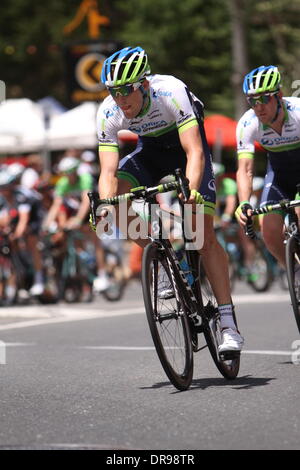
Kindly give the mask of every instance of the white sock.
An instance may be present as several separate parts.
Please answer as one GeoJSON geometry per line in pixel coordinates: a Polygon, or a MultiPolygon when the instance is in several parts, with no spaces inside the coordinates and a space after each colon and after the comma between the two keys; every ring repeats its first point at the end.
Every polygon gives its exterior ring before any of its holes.
{"type": "Polygon", "coordinates": [[[107,276],[106,271],[103,269],[99,269],[97,272],[97,276],[100,278],[106,278],[107,276]]]}
{"type": "Polygon", "coordinates": [[[220,315],[220,323],[221,329],[228,328],[232,328],[230,329],[236,330],[236,326],[234,322],[233,315],[233,308],[232,304],[222,304],[224,305],[219,305],[218,308],[220,315]]]}
{"type": "Polygon", "coordinates": [[[34,283],[37,284],[43,283],[43,275],[42,271],[36,271],[34,277],[34,283]]]}

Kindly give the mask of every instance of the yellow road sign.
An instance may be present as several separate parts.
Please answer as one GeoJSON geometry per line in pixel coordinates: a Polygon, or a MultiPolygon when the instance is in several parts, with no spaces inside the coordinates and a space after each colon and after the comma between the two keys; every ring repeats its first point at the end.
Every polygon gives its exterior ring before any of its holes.
{"type": "Polygon", "coordinates": [[[88,53],[81,58],[76,65],[75,72],[76,77],[77,81],[83,89],[91,92],[95,91],[99,91],[105,88],[103,84],[100,83],[100,76],[103,64],[105,58],[102,54],[96,53],[88,53]]]}
{"type": "Polygon", "coordinates": [[[83,0],[80,5],[76,13],[74,18],[64,27],[64,34],[69,34],[79,27],[86,16],[87,20],[88,26],[88,31],[89,37],[94,39],[100,37],[100,26],[107,26],[110,22],[109,18],[103,15],[101,15],[98,9],[98,5],[97,0],[83,0]]]}

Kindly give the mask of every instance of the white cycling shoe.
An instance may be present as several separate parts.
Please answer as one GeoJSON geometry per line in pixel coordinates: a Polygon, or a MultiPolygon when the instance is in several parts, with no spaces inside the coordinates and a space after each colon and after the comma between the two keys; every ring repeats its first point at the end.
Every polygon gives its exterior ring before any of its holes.
{"type": "Polygon", "coordinates": [[[110,281],[108,277],[104,275],[103,275],[95,278],[93,282],[93,290],[98,293],[102,292],[106,290],[110,287],[110,281]]]}
{"type": "Polygon", "coordinates": [[[218,349],[219,353],[230,352],[240,352],[242,349],[244,343],[244,339],[237,331],[230,328],[227,328],[222,331],[222,344],[219,345],[218,349]]]}
{"type": "Polygon", "coordinates": [[[33,285],[30,289],[30,291],[29,291],[31,296],[37,296],[41,295],[44,291],[45,287],[43,283],[39,282],[38,282],[34,284],[33,285]]]}

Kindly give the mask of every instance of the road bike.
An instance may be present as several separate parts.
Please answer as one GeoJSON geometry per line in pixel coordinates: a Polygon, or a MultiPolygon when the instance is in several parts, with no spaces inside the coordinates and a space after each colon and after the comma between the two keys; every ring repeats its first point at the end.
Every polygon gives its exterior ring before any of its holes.
{"type": "MultiPolygon", "coordinates": [[[[227,379],[231,380],[237,377],[240,364],[240,352],[230,352],[219,354],[218,347],[221,341],[220,317],[218,312],[217,303],[209,282],[205,275],[205,282],[200,282],[203,277],[199,274],[202,270],[201,258],[197,250],[185,250],[189,271],[183,269],[170,241],[165,235],[163,227],[163,221],[164,215],[156,202],[156,195],[173,190],[183,194],[185,202],[189,197],[188,181],[184,176],[179,168],[175,172],[175,181],[170,182],[151,187],[143,187],[133,188],[131,192],[111,198],[100,200],[98,194],[93,192],[89,193],[91,212],[91,225],[96,228],[97,216],[97,207],[105,205],[116,205],[122,202],[136,200],[146,204],[149,223],[148,244],[144,250],[142,264],[142,285],[144,301],[147,318],[155,348],[164,370],[171,383],[179,390],[187,390],[192,382],[194,367],[193,353],[208,347],[214,362],[221,374],[227,379]],[[164,277],[172,287],[174,294],[173,298],[165,299],[160,298],[161,283],[165,281],[164,277]],[[206,343],[203,347],[199,347],[198,338],[200,334],[204,335],[206,343]],[[188,281],[188,274],[192,274],[194,280],[191,286],[188,281]]],[[[180,203],[182,213],[180,217],[185,248],[189,239],[187,233],[184,213],[188,204],[180,203]]]]}
{"type": "Polygon", "coordinates": [[[58,262],[59,280],[58,278],[59,294],[59,299],[63,300],[68,303],[81,302],[85,295],[85,301],[92,301],[93,297],[93,281],[96,275],[95,270],[95,264],[94,255],[93,257],[85,250],[83,248],[79,249],[77,245],[84,239],[84,235],[80,231],[74,230],[62,229],[66,236],[62,259],[58,262]]]}
{"type": "MultiPolygon", "coordinates": [[[[291,302],[295,318],[299,332],[300,334],[300,273],[296,274],[296,272],[300,270],[300,234],[297,213],[296,215],[295,208],[300,206],[300,200],[289,200],[285,199],[276,204],[268,205],[253,210],[251,215],[257,215],[264,214],[279,210],[283,212],[284,216],[285,238],[285,248],[286,271],[291,302]]],[[[246,234],[251,238],[255,239],[256,236],[250,219],[246,227],[246,234]]],[[[299,192],[300,187],[296,186],[299,192]]]]}

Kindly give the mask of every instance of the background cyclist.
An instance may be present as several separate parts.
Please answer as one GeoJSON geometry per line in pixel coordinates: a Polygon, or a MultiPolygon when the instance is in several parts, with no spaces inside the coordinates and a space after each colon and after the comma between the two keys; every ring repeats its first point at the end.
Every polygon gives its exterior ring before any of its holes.
{"type": "Polygon", "coordinates": [[[93,189],[93,182],[91,173],[84,173],[78,174],[77,170],[80,164],[79,160],[72,156],[66,156],[59,162],[58,169],[59,173],[62,175],[56,184],[54,190],[54,199],[43,225],[44,230],[49,229],[54,221],[58,220],[60,227],[69,230],[79,230],[84,231],[85,237],[90,239],[94,246],[97,266],[97,276],[94,280],[93,287],[96,292],[101,292],[109,287],[109,279],[106,273],[105,267],[104,252],[101,242],[97,237],[95,233],[90,231],[89,226],[89,201],[87,193],[93,189]]]}
{"type": "MultiPolygon", "coordinates": [[[[285,198],[294,199],[296,192],[296,184],[300,182],[300,99],[295,97],[283,97],[281,89],[281,78],[277,66],[261,66],[253,70],[245,76],[243,90],[251,107],[240,119],[237,126],[237,142],[238,164],[237,178],[239,205],[236,214],[238,221],[244,227],[248,218],[244,215],[243,210],[249,215],[251,214],[251,206],[249,202],[252,191],[252,183],[254,171],[254,161],[255,141],[258,141],[267,152],[268,162],[260,204],[262,206],[276,203],[285,198]]],[[[283,238],[283,217],[279,211],[261,216],[261,225],[262,235],[266,245],[269,250],[282,266],[285,266],[285,260],[283,238]]]]}
{"type": "MultiPolygon", "coordinates": [[[[101,173],[99,181],[100,198],[112,197],[119,193],[128,192],[131,187],[142,185],[150,186],[157,183],[161,178],[171,173],[177,168],[183,168],[190,182],[191,195],[189,203],[201,202],[200,192],[205,202],[205,219],[203,257],[205,268],[218,302],[223,332],[223,342],[220,346],[220,351],[241,349],[243,340],[237,331],[233,317],[228,270],[227,257],[224,251],[216,239],[213,226],[213,221],[215,202],[215,188],[210,155],[206,140],[202,122],[202,102],[191,93],[183,82],[172,76],[158,75],[151,75],[146,52],[140,47],[131,48],[127,47],[115,53],[104,61],[101,79],[111,93],[100,106],[97,119],[101,173]],[[128,129],[139,135],[137,147],[134,152],[119,161],[118,139],[117,134],[120,129],[128,129]]],[[[125,228],[119,227],[123,233],[125,228]]]]}

